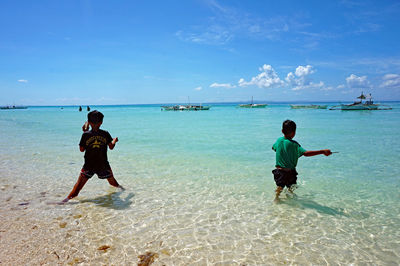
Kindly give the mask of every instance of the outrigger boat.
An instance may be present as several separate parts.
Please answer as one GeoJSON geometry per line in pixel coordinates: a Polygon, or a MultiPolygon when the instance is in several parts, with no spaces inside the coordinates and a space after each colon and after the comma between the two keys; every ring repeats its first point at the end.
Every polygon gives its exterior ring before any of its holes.
{"type": "Polygon", "coordinates": [[[208,110],[212,107],[211,106],[195,105],[176,105],[172,106],[161,106],[162,110],[167,111],[195,111],[204,110],[208,110]]]}
{"type": "Polygon", "coordinates": [[[161,106],[161,110],[168,111],[195,111],[204,110],[208,110],[212,107],[210,106],[196,105],[191,105],[190,103],[190,99],[188,96],[188,104],[186,105],[181,105],[165,106],[161,106]]]}
{"type": "Polygon", "coordinates": [[[29,107],[23,106],[18,106],[12,105],[14,106],[1,106],[0,109],[5,110],[20,109],[26,109],[29,107]]]}
{"type": "Polygon", "coordinates": [[[371,94],[367,95],[367,96],[363,94],[363,91],[360,96],[356,98],[361,100],[355,102],[351,104],[343,104],[336,106],[331,107],[330,110],[380,110],[388,110],[392,109],[391,107],[382,105],[380,104],[375,104],[372,100],[372,98],[371,94]],[[365,101],[363,103],[363,100],[367,100],[365,101]]]}
{"type": "Polygon", "coordinates": [[[291,105],[291,108],[294,109],[327,109],[327,105],[316,105],[312,104],[310,105],[291,105]]]}
{"type": "Polygon", "coordinates": [[[240,104],[239,107],[244,108],[264,108],[268,105],[266,104],[254,104],[253,102],[253,98],[252,96],[251,104],[240,104]]]}

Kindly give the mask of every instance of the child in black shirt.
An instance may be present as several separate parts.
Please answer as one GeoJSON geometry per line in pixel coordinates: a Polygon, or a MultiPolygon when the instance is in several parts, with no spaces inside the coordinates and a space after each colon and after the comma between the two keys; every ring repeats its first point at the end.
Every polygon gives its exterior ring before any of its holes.
{"type": "Polygon", "coordinates": [[[79,144],[81,153],[85,151],[84,159],[85,157],[85,162],[78,179],[70,194],[61,202],[66,202],[77,196],[88,180],[95,174],[101,179],[107,179],[110,185],[123,189],[118,183],[114,177],[107,158],[107,146],[112,150],[118,141],[118,138],[112,139],[111,135],[107,131],[100,129],[101,123],[102,125],[104,115],[96,110],[88,113],[88,121],[82,127],[83,133],[79,144]],[[93,129],[89,131],[89,125],[93,129]]]}

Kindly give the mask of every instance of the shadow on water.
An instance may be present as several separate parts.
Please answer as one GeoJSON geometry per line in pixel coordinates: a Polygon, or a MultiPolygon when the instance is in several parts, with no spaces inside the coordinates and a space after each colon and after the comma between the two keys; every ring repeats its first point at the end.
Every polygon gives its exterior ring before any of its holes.
{"type": "Polygon", "coordinates": [[[97,205],[97,206],[109,208],[117,210],[121,210],[129,208],[132,203],[131,198],[135,197],[134,196],[134,193],[130,193],[123,199],[119,196],[124,192],[122,191],[118,191],[120,192],[115,192],[105,195],[90,199],[81,200],[80,203],[93,203],[97,205]]]}
{"type": "Polygon", "coordinates": [[[349,215],[348,214],[344,212],[342,208],[334,208],[322,205],[310,199],[299,197],[295,195],[284,200],[281,200],[280,203],[286,204],[290,206],[299,208],[308,209],[312,209],[320,213],[329,215],[338,216],[342,216],[349,217],[349,215]]]}

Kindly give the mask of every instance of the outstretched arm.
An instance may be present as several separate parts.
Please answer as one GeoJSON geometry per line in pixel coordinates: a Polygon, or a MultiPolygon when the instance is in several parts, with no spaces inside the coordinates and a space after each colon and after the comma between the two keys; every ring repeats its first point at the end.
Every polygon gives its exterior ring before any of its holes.
{"type": "Polygon", "coordinates": [[[111,143],[108,144],[110,145],[108,145],[111,151],[115,146],[116,144],[117,141],[118,143],[118,138],[114,138],[111,143]]]}
{"type": "Polygon", "coordinates": [[[318,155],[323,154],[326,156],[328,156],[332,154],[332,152],[328,149],[324,149],[324,150],[308,151],[306,151],[303,155],[307,157],[314,156],[318,155]]]}

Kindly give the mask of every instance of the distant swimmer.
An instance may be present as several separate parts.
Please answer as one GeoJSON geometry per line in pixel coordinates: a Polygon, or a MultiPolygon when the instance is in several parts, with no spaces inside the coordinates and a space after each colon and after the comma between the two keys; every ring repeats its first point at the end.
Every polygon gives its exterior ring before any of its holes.
{"type": "Polygon", "coordinates": [[[64,203],[77,196],[88,180],[95,174],[101,179],[107,179],[110,185],[124,190],[123,186],[120,186],[114,177],[113,173],[107,158],[107,148],[113,150],[119,138],[112,138],[108,131],[100,129],[101,123],[102,125],[104,114],[95,110],[88,114],[88,120],[82,127],[83,133],[79,144],[81,152],[85,152],[85,162],[79,176],[78,180],[69,195],[61,202],[64,203]],[[92,129],[89,132],[89,124],[92,129]]]}
{"type": "Polygon", "coordinates": [[[88,105],[87,107],[87,111],[90,111],[90,107],[88,105]]]}
{"type": "Polygon", "coordinates": [[[297,178],[296,166],[299,158],[303,155],[307,157],[322,154],[326,156],[333,154],[329,149],[312,151],[306,151],[300,144],[293,140],[296,133],[296,123],[290,120],[283,121],[282,130],[284,136],[279,138],[271,148],[276,152],[276,161],[275,165],[276,169],[273,170],[274,179],[277,186],[276,190],[275,201],[278,202],[280,193],[281,193],[285,186],[287,187],[289,192],[293,193],[294,188],[296,188],[297,178]]]}
{"type": "Polygon", "coordinates": [[[80,113],[82,111],[82,107],[80,105],[79,109],[80,113]]]}

